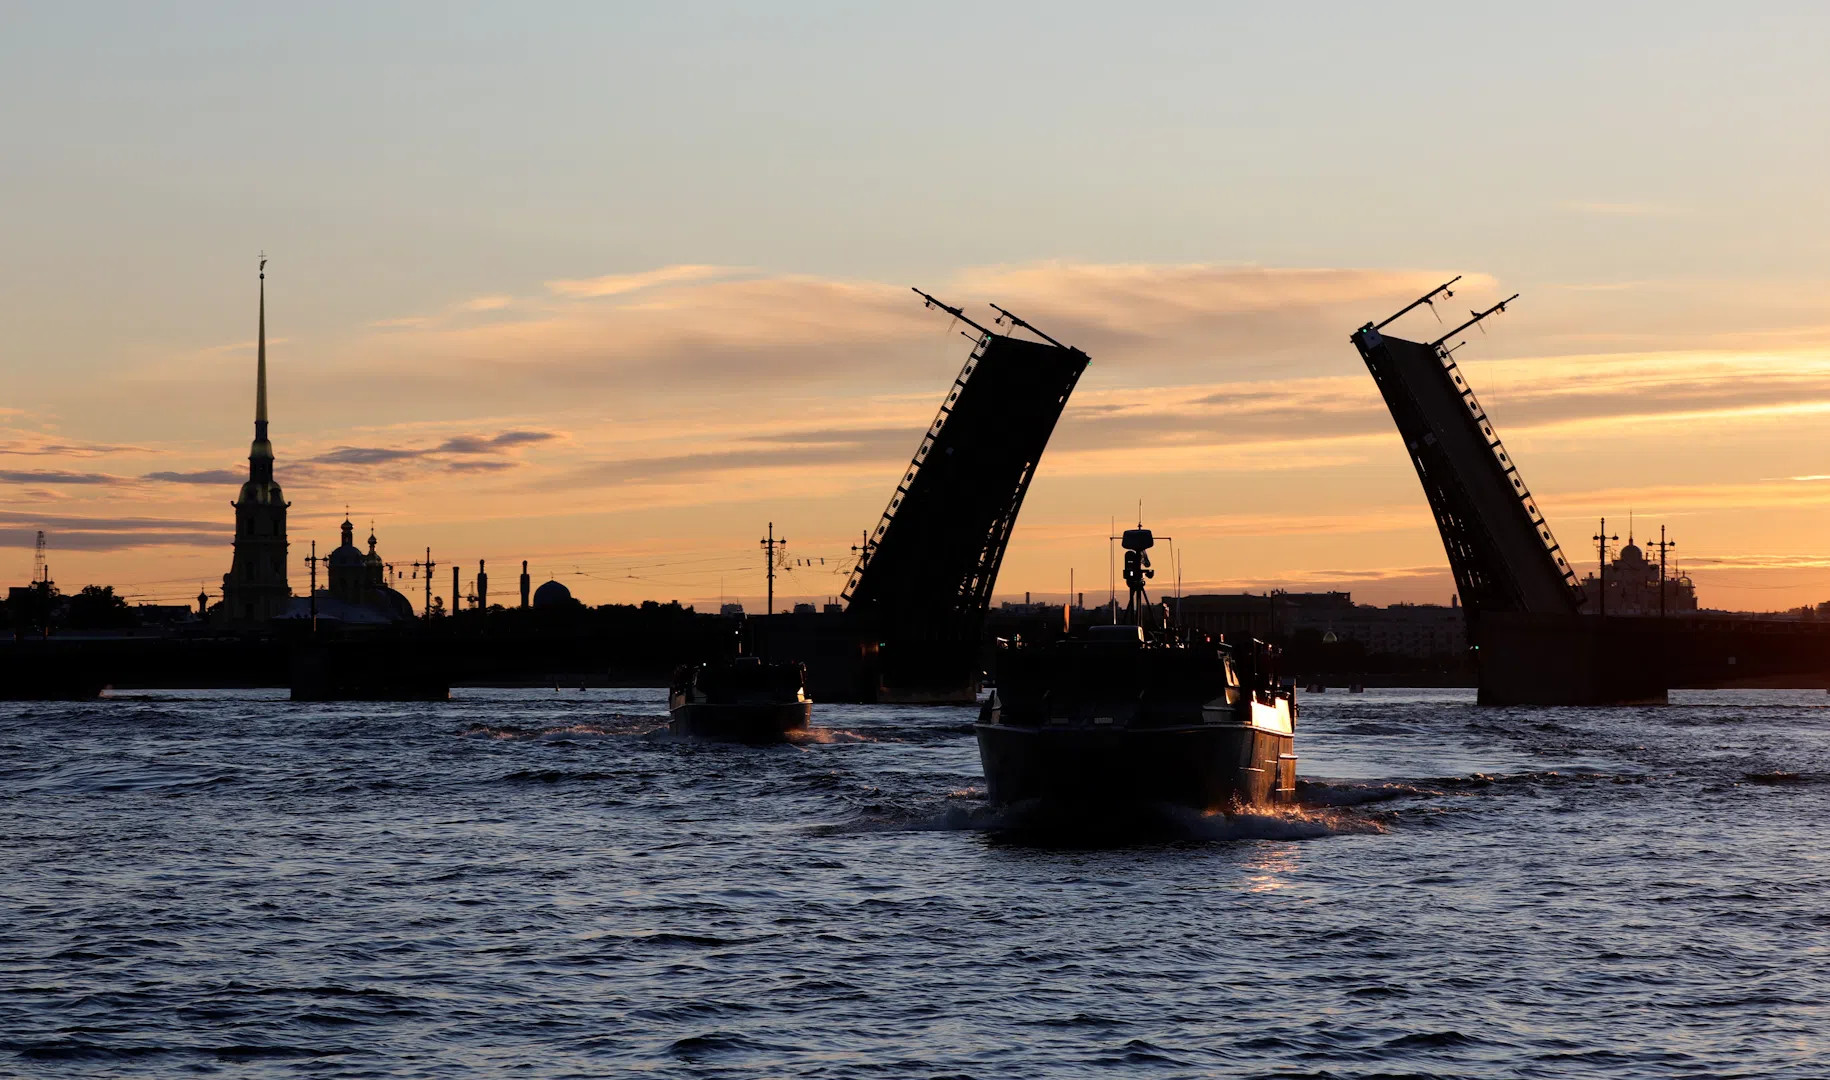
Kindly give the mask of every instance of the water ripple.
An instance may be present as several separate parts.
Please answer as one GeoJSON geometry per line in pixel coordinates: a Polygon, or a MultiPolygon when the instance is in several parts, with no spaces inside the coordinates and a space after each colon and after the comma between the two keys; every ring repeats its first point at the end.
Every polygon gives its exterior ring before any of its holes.
{"type": "Polygon", "coordinates": [[[125,695],[102,702],[0,706],[0,826],[9,840],[0,889],[0,1074],[75,1077],[227,1072],[256,1076],[1069,1077],[1114,1075],[1332,1077],[1815,1076],[1825,1056],[1829,871],[1816,854],[1830,802],[1823,694],[1688,693],[1667,709],[1477,709],[1462,692],[1379,691],[1305,701],[1299,805],[1278,811],[1204,815],[1164,809],[1093,823],[986,805],[967,710],[820,706],[815,730],[778,747],[729,747],[667,737],[659,690],[606,692],[468,691],[444,704],[292,704],[269,692],[125,695]]]}

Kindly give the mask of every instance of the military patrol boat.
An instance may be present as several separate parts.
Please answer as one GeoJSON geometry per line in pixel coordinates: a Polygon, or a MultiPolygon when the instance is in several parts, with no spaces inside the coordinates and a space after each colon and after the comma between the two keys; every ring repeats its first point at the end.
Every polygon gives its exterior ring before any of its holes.
{"type": "Polygon", "coordinates": [[[805,694],[806,666],[791,662],[768,662],[756,656],[739,656],[728,661],[684,666],[675,670],[669,694],[670,730],[676,735],[744,742],[781,741],[789,732],[805,729],[810,724],[812,703],[805,694]]]}
{"type": "Polygon", "coordinates": [[[1275,648],[1251,639],[1231,645],[1169,625],[1166,611],[1148,607],[1144,582],[1153,575],[1147,553],[1156,538],[1143,526],[1123,532],[1125,580],[1131,593],[1125,622],[1090,627],[1084,636],[1044,645],[999,647],[995,689],[985,702],[975,729],[991,802],[1003,805],[1034,803],[1071,812],[1159,804],[1209,811],[1286,803],[1294,798],[1296,758],[1293,742],[1297,711],[1293,686],[1278,682],[1275,648]]]}

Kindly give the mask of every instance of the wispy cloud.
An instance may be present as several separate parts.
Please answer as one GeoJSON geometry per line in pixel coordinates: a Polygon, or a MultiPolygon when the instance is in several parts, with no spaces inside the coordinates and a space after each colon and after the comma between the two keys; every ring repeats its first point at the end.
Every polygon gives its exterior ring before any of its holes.
{"type": "Polygon", "coordinates": [[[372,465],[424,457],[430,450],[369,447],[342,446],[308,460],[314,463],[333,465],[372,465]]]}
{"type": "Polygon", "coordinates": [[[607,275],[585,279],[564,279],[546,282],[548,289],[556,295],[577,299],[589,299],[620,295],[661,286],[703,281],[732,276],[743,272],[737,268],[709,265],[674,265],[643,272],[607,275]]]}
{"type": "Polygon", "coordinates": [[[148,452],[148,448],[130,445],[59,441],[35,441],[16,439],[0,443],[0,454],[24,456],[51,456],[84,458],[116,454],[148,452]]]}
{"type": "MultiPolygon", "coordinates": [[[[500,455],[516,448],[560,438],[556,432],[522,430],[500,432],[494,436],[466,435],[452,436],[433,446],[421,447],[380,447],[340,446],[306,460],[313,464],[344,466],[376,465],[449,456],[500,455]]],[[[513,467],[509,461],[498,461],[490,464],[476,463],[452,463],[449,467],[472,471],[513,467]]]]}
{"type": "Polygon", "coordinates": [[[0,470],[0,482],[18,484],[87,485],[94,485],[118,483],[127,478],[108,474],[76,472],[57,470],[0,470]]]}
{"type": "Polygon", "coordinates": [[[142,517],[121,517],[44,514],[16,511],[0,511],[0,547],[29,548],[35,546],[39,529],[51,532],[56,551],[115,551],[134,548],[174,546],[202,546],[220,548],[234,527],[229,522],[142,517]]]}
{"type": "Polygon", "coordinates": [[[491,437],[463,435],[453,437],[425,452],[429,454],[492,454],[514,447],[548,441],[558,438],[556,433],[544,431],[506,431],[491,437]]]}
{"type": "Polygon", "coordinates": [[[145,474],[142,479],[171,483],[203,485],[227,485],[239,483],[246,478],[244,473],[228,469],[214,469],[187,472],[177,471],[158,471],[145,474]]]}
{"type": "Polygon", "coordinates": [[[570,488],[696,480],[720,474],[772,470],[840,467],[849,470],[882,471],[888,479],[897,464],[908,461],[920,433],[891,427],[866,429],[836,429],[775,433],[758,436],[754,441],[768,445],[739,445],[723,450],[591,462],[552,477],[545,486],[570,488]]]}

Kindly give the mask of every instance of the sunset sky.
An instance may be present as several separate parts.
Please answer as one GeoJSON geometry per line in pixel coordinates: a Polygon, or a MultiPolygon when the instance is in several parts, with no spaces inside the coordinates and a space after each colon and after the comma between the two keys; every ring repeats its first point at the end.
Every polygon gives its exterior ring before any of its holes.
{"type": "MultiPolygon", "coordinates": [[[[970,346],[907,290],[915,284],[984,317],[999,302],[1093,357],[1040,468],[999,580],[998,597],[1105,596],[1109,521],[1137,516],[1177,540],[1186,591],[1347,588],[1363,601],[1448,601],[1450,575],[1414,473],[1348,334],[1459,272],[1444,319],[1523,294],[1457,354],[1573,562],[1592,570],[1597,517],[1653,537],[1665,523],[1706,607],[1765,610],[1830,599],[1830,137],[1830,16],[1818,5],[1584,5],[783,4],[69,5],[0,8],[0,498],[0,573],[22,584],[41,528],[60,588],[111,582],[140,600],[218,596],[252,424],[257,254],[267,251],[273,443],[291,508],[292,587],[304,593],[308,542],[331,548],[345,508],[402,569],[430,546],[447,596],[450,565],[488,560],[494,595],[507,598],[523,558],[588,601],[762,602],[761,538],[771,521],[790,541],[778,602],[833,596],[970,346]]],[[[1442,331],[1426,309],[1392,328],[1427,340],[1442,331]]]]}

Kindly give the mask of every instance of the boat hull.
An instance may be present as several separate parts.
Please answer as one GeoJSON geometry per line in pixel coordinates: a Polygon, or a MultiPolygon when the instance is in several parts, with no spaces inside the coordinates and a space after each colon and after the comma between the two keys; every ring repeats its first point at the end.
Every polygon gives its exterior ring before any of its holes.
{"type": "Polygon", "coordinates": [[[990,802],[1005,805],[1034,801],[1070,811],[1107,808],[1117,805],[1167,804],[1203,811],[1287,803],[1294,799],[1296,761],[1292,735],[1245,724],[1206,724],[1146,729],[1047,725],[1034,728],[983,722],[975,726],[990,802]]]}
{"type": "Polygon", "coordinates": [[[685,702],[672,705],[669,729],[673,734],[686,737],[751,743],[780,742],[792,732],[806,729],[810,725],[812,703],[807,701],[761,703],[723,703],[685,702]]]}

